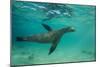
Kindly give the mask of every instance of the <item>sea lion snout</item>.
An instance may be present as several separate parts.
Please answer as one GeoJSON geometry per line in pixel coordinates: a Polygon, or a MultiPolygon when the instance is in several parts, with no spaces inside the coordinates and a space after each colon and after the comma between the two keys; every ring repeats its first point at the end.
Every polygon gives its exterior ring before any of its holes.
{"type": "Polygon", "coordinates": [[[74,26],[73,28],[72,26],[70,29],[71,32],[74,32],[75,30],[74,26]]]}
{"type": "Polygon", "coordinates": [[[68,27],[67,30],[69,32],[74,32],[75,30],[75,28],[73,27],[68,27]]]}

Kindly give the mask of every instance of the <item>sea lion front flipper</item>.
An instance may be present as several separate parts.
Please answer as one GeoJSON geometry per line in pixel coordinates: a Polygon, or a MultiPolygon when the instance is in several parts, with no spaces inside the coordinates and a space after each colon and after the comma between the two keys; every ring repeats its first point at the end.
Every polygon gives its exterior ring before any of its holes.
{"type": "Polygon", "coordinates": [[[51,47],[50,46],[49,55],[56,49],[56,48],[59,41],[59,39],[55,39],[51,47]]]}
{"type": "Polygon", "coordinates": [[[45,24],[42,24],[45,29],[49,31],[52,31],[51,27],[45,24]]]}

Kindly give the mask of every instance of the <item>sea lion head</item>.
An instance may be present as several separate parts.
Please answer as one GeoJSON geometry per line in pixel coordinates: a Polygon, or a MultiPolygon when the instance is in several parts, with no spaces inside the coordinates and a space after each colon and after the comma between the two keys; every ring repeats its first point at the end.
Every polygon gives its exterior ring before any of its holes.
{"type": "Polygon", "coordinates": [[[74,32],[75,30],[75,28],[73,27],[67,27],[67,30],[66,31],[70,32],[74,32]]]}
{"type": "Polygon", "coordinates": [[[75,31],[74,27],[68,26],[70,27],[63,28],[63,31],[66,32],[74,32],[75,31]]]}

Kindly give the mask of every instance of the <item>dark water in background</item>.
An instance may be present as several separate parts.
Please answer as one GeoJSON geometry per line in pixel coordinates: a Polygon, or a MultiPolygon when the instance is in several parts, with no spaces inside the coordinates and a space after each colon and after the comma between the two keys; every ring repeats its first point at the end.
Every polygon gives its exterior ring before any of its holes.
{"type": "Polygon", "coordinates": [[[56,5],[56,8],[55,6],[51,7],[52,4],[45,3],[41,3],[23,2],[13,2],[12,5],[12,41],[11,58],[11,64],[14,65],[21,65],[38,64],[56,63],[65,62],[69,62],[86,61],[91,61],[95,60],[95,22],[95,6],[84,5],[76,5],[66,4],[66,7],[61,5],[59,9],[56,5]],[[61,39],[61,40],[58,45],[55,51],[50,55],[48,55],[49,49],[51,45],[49,44],[38,43],[32,42],[20,42],[16,41],[16,36],[28,36],[34,34],[38,34],[45,33],[48,31],[40,24],[43,23],[48,24],[51,28],[55,30],[63,28],[68,26],[72,26],[74,27],[76,31],[71,33],[66,33],[61,39]],[[44,19],[49,17],[50,18],[51,16],[47,14],[52,10],[56,10],[55,14],[51,15],[54,17],[52,19],[46,20],[44,22],[44,19]],[[66,16],[62,14],[66,13],[66,16]],[[65,9],[66,11],[62,10],[65,9]]]}

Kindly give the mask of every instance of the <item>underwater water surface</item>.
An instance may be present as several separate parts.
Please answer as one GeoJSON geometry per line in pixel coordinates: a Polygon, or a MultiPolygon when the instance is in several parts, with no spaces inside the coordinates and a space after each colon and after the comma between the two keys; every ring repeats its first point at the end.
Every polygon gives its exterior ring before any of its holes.
{"type": "Polygon", "coordinates": [[[65,4],[44,3],[34,2],[30,2],[14,1],[11,6],[12,6],[11,12],[12,18],[12,36],[11,55],[11,65],[18,65],[43,64],[59,63],[70,62],[90,61],[95,61],[96,59],[96,53],[95,48],[96,50],[95,35],[95,27],[96,23],[95,18],[95,8],[97,7],[90,5],[83,5],[65,4]],[[48,53],[52,43],[41,43],[22,41],[23,42],[16,41],[16,37],[19,36],[26,36],[40,34],[47,33],[48,31],[40,24],[46,24],[50,26],[53,30],[58,30],[62,28],[70,26],[74,28],[75,30],[74,32],[66,33],[62,36],[55,50],[52,54],[48,55],[48,53]]]}

